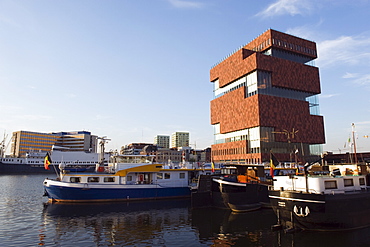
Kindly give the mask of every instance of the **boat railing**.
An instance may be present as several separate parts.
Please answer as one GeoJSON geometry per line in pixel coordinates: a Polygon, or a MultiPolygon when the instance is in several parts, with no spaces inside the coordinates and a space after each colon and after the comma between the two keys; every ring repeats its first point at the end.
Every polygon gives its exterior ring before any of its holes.
{"type": "MultiPolygon", "coordinates": [[[[314,194],[318,194],[321,193],[316,190],[314,189],[309,189],[308,192],[314,194]]],[[[306,191],[306,188],[299,188],[300,191],[306,191]]]]}
{"type": "MultiPolygon", "coordinates": [[[[300,187],[296,188],[298,187],[293,187],[292,185],[292,187],[276,188],[272,185],[271,186],[269,189],[275,190],[278,189],[286,191],[296,191],[305,192],[306,190],[306,188],[300,187]]],[[[314,189],[309,189],[308,193],[317,194],[319,194],[319,192],[314,189]]]]}
{"type": "Polygon", "coordinates": [[[200,177],[195,177],[190,180],[190,184],[198,184],[199,178],[200,177]]]}

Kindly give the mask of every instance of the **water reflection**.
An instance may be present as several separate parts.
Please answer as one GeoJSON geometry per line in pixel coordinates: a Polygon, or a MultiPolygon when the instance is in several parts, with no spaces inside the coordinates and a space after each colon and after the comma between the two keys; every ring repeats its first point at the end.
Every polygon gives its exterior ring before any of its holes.
{"type": "Polygon", "coordinates": [[[195,209],[190,209],[190,200],[172,200],[170,201],[156,201],[127,203],[91,204],[46,204],[43,215],[46,229],[54,229],[54,232],[44,233],[40,242],[42,246],[48,238],[48,234],[54,237],[52,244],[70,244],[77,243],[81,244],[112,245],[155,246],[220,246],[270,246],[276,235],[269,230],[276,220],[272,210],[262,210],[240,214],[235,214],[228,210],[211,208],[195,209]]]}
{"type": "Polygon", "coordinates": [[[194,228],[198,229],[200,240],[214,239],[212,244],[226,246],[271,246],[274,241],[274,233],[270,231],[271,225],[276,224],[276,218],[272,210],[268,209],[264,209],[256,211],[244,213],[234,213],[229,210],[217,209],[211,208],[213,209],[197,209],[192,211],[192,224],[194,228]]]}
{"type": "Polygon", "coordinates": [[[79,245],[88,246],[109,246],[113,245],[124,246],[257,246],[275,246],[279,247],[292,246],[306,247],[310,246],[368,246],[370,242],[369,228],[348,232],[311,232],[305,231],[292,234],[271,231],[271,226],[276,223],[276,217],[271,209],[264,209],[252,212],[236,214],[228,210],[211,208],[197,209],[190,209],[190,200],[172,200],[168,201],[156,201],[121,203],[73,204],[49,204],[44,207],[41,229],[39,231],[39,245],[48,245],[71,246],[79,245]]]}
{"type": "Polygon", "coordinates": [[[172,200],[170,201],[157,201],[101,204],[103,203],[91,204],[50,204],[45,206],[44,213],[44,222],[55,229],[55,234],[54,244],[63,243],[71,244],[76,242],[80,244],[113,245],[158,246],[166,246],[166,243],[174,243],[178,242],[177,237],[189,239],[185,241],[196,241],[196,233],[188,230],[184,231],[189,225],[190,217],[189,210],[190,200],[172,200]]]}
{"type": "Polygon", "coordinates": [[[282,247],[291,246],[301,247],[322,246],[334,247],[349,246],[370,246],[370,228],[347,232],[300,232],[293,234],[286,234],[282,232],[272,232],[269,227],[276,223],[276,217],[271,210],[267,209],[240,214],[235,214],[230,211],[210,208],[191,210],[189,200],[153,201],[124,203],[94,204],[54,204],[43,207],[43,203],[48,199],[42,197],[44,176],[36,175],[28,176],[0,176],[0,240],[1,246],[35,246],[39,245],[52,246],[108,246],[112,245],[123,246],[250,246],[282,247]]]}

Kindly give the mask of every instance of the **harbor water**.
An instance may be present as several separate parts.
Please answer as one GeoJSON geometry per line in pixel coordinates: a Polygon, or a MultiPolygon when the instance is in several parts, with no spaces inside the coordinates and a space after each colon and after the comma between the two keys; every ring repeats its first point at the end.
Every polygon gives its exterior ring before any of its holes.
{"type": "Polygon", "coordinates": [[[370,246],[370,228],[344,232],[300,232],[292,234],[279,231],[271,232],[271,226],[275,224],[277,219],[271,209],[264,209],[252,212],[235,214],[227,210],[209,208],[197,209],[190,208],[190,199],[180,200],[163,200],[139,202],[66,204],[46,204],[47,198],[43,196],[43,181],[46,175],[0,175],[0,246],[337,246],[370,246]]]}

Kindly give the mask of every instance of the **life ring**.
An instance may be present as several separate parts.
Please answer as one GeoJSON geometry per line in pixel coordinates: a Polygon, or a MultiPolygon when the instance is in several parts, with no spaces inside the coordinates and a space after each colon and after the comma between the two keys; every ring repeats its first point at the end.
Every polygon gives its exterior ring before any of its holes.
{"type": "Polygon", "coordinates": [[[144,175],[142,174],[139,175],[139,180],[140,182],[144,181],[144,175]]]}

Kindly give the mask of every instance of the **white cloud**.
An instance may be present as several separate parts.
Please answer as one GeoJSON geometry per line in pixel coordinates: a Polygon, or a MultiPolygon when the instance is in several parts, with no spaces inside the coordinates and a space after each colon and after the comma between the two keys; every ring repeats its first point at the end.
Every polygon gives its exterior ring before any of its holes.
{"type": "Polygon", "coordinates": [[[361,75],[357,77],[357,78],[353,80],[353,83],[360,85],[370,85],[370,74],[363,74],[365,75],[361,75]]]}
{"type": "Polygon", "coordinates": [[[342,64],[346,65],[369,64],[370,58],[370,38],[366,37],[358,36],[342,36],[334,40],[326,40],[318,43],[318,49],[319,57],[317,61],[320,67],[332,66],[335,65],[342,64]]]}
{"type": "Polygon", "coordinates": [[[318,97],[323,98],[330,98],[335,97],[341,95],[339,94],[322,94],[318,97]]]}
{"type": "MultiPolygon", "coordinates": [[[[352,83],[361,86],[370,86],[370,74],[368,73],[370,69],[370,32],[365,32],[359,35],[351,36],[341,36],[335,39],[316,41],[325,35],[323,35],[315,31],[316,27],[320,27],[321,21],[314,26],[309,25],[288,29],[286,32],[290,34],[310,40],[312,40],[317,43],[318,57],[315,63],[317,67],[324,70],[329,68],[336,69],[341,72],[345,70],[341,76],[341,78],[349,80],[352,83]]],[[[328,96],[322,96],[322,98],[328,98],[328,96]]]]}
{"type": "Polygon", "coordinates": [[[201,3],[192,1],[176,0],[168,0],[168,2],[172,5],[177,8],[200,8],[204,5],[201,3]]]}
{"type": "Polygon", "coordinates": [[[342,78],[347,79],[351,79],[351,83],[352,82],[359,85],[370,85],[370,74],[351,73],[349,73],[347,72],[346,74],[342,76],[342,78]]]}
{"type": "Polygon", "coordinates": [[[304,15],[311,12],[313,8],[313,6],[311,2],[306,0],[277,0],[276,2],[271,4],[264,10],[258,13],[256,16],[260,16],[264,18],[282,15],[288,14],[293,16],[296,15],[304,15]]]}
{"type": "Polygon", "coordinates": [[[346,72],[346,74],[341,77],[343,78],[347,78],[345,79],[350,78],[355,78],[359,76],[360,75],[356,73],[352,73],[346,72]]]}
{"type": "Polygon", "coordinates": [[[317,31],[316,30],[320,29],[321,24],[324,22],[321,18],[317,23],[305,25],[303,26],[299,26],[287,29],[286,32],[286,33],[305,39],[313,41],[318,37],[317,31]]]}

